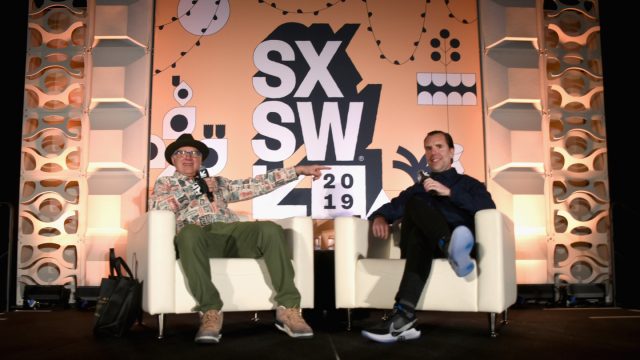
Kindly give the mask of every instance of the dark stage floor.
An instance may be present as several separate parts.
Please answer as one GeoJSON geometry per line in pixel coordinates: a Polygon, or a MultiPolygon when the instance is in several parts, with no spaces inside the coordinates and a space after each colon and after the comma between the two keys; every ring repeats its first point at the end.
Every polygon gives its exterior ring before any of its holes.
{"type": "Polygon", "coordinates": [[[488,318],[486,314],[468,313],[419,312],[419,327],[422,331],[421,339],[395,344],[376,344],[361,337],[360,330],[378,320],[384,312],[360,310],[354,313],[353,331],[346,331],[345,313],[341,311],[324,313],[308,311],[304,315],[315,329],[315,338],[306,340],[291,339],[273,326],[273,312],[259,312],[260,322],[251,321],[252,313],[226,313],[221,344],[205,346],[193,343],[197,322],[196,314],[168,316],[164,340],[156,339],[157,324],[154,318],[146,316],[144,326],[136,325],[125,338],[95,339],[92,334],[93,314],[90,310],[62,309],[45,312],[22,311],[0,315],[0,358],[7,359],[207,359],[421,359],[429,358],[474,359],[640,359],[640,310],[608,308],[544,308],[537,306],[527,306],[509,310],[509,324],[502,328],[497,339],[488,336],[488,318]]]}

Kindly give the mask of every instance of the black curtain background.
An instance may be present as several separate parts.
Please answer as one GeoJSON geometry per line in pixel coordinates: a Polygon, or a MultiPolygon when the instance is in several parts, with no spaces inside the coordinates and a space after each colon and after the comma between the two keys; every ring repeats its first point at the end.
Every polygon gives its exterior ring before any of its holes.
{"type": "MultiPolygon", "coordinates": [[[[600,0],[599,4],[604,73],[606,125],[608,144],[608,153],[612,222],[614,294],[616,305],[626,307],[640,308],[640,297],[636,295],[640,250],[640,240],[637,234],[637,227],[632,227],[632,221],[639,218],[637,190],[631,190],[631,173],[639,169],[630,170],[635,166],[635,148],[633,144],[638,142],[636,133],[627,129],[638,125],[631,123],[638,119],[638,100],[630,98],[636,91],[623,89],[633,89],[636,84],[632,79],[637,78],[638,59],[631,56],[637,41],[637,20],[631,17],[636,13],[627,8],[627,2],[600,0]]],[[[0,193],[0,288],[1,292],[0,311],[6,307],[7,282],[7,261],[10,255],[13,265],[9,272],[10,281],[9,304],[15,304],[15,273],[17,238],[17,217],[19,189],[20,160],[26,51],[28,0],[13,2],[13,14],[5,14],[4,20],[10,22],[3,38],[3,63],[10,64],[3,68],[0,86],[5,87],[4,94],[10,94],[3,103],[2,130],[3,134],[0,146],[3,163],[3,189],[0,193]],[[10,222],[9,217],[10,206],[17,211],[13,220],[14,234],[9,234],[10,222]],[[8,253],[9,241],[12,245],[12,252],[8,253]]]]}
{"type": "Polygon", "coordinates": [[[0,72],[0,86],[4,87],[5,101],[1,102],[4,110],[0,118],[2,139],[0,143],[2,174],[2,188],[0,195],[0,312],[4,311],[7,305],[7,274],[10,279],[9,304],[15,304],[15,266],[17,239],[17,227],[20,168],[20,157],[23,109],[24,81],[26,54],[27,24],[28,12],[28,1],[14,1],[11,7],[13,11],[4,11],[3,20],[9,22],[5,28],[2,43],[3,68],[0,72]],[[10,209],[14,210],[13,227],[13,234],[9,234],[10,224],[10,209]],[[11,269],[7,269],[7,262],[10,257],[12,262],[11,269]],[[9,241],[12,245],[12,250],[9,254],[9,241]]]}
{"type": "Polygon", "coordinates": [[[633,145],[638,143],[638,132],[632,130],[638,118],[638,106],[637,91],[633,90],[637,76],[638,59],[631,56],[632,51],[637,47],[638,20],[633,18],[637,13],[629,10],[627,2],[600,0],[599,2],[604,74],[604,89],[610,190],[612,221],[614,293],[616,305],[624,307],[640,308],[640,297],[637,292],[640,261],[640,240],[637,233],[638,226],[632,227],[632,221],[640,220],[638,205],[638,191],[631,188],[632,173],[638,171],[635,158],[637,148],[633,145]]]}

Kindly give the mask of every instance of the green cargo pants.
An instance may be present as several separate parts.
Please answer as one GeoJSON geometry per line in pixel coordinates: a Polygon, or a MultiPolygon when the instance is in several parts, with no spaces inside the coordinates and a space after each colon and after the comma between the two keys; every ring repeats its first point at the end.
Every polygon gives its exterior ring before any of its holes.
{"type": "Polygon", "coordinates": [[[179,257],[191,292],[197,302],[196,311],[221,310],[223,304],[218,291],[212,282],[209,258],[263,258],[265,262],[276,293],[275,298],[276,303],[285,307],[300,307],[300,294],[294,284],[294,270],[288,252],[282,227],[270,221],[257,221],[253,222],[214,223],[203,227],[189,224],[182,228],[175,238],[175,242],[179,257]]]}

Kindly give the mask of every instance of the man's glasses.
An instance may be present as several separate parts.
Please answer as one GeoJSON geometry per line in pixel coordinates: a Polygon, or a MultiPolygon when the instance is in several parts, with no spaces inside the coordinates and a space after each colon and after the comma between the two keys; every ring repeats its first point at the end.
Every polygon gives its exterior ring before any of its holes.
{"type": "Polygon", "coordinates": [[[198,157],[198,158],[202,156],[202,154],[200,151],[196,150],[191,151],[181,150],[176,150],[173,154],[174,156],[183,157],[189,155],[192,157],[198,157]]]}

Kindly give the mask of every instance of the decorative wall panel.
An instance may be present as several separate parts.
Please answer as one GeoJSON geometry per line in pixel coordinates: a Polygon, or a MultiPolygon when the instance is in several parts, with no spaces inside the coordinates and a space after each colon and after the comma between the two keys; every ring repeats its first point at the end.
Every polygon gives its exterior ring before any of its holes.
{"type": "Polygon", "coordinates": [[[582,283],[599,283],[607,285],[610,296],[610,235],[606,137],[604,130],[604,114],[600,30],[596,4],[592,1],[563,2],[556,0],[545,3],[544,23],[546,30],[545,44],[546,64],[547,107],[545,113],[549,130],[551,175],[548,180],[553,191],[551,212],[554,226],[551,230],[553,241],[549,243],[549,271],[556,285],[582,283]]]}
{"type": "Polygon", "coordinates": [[[25,86],[19,220],[17,276],[17,303],[21,305],[24,286],[29,284],[50,285],[65,285],[73,291],[83,276],[84,266],[84,245],[81,238],[84,226],[83,195],[86,191],[86,182],[83,173],[82,155],[85,150],[82,133],[85,77],[84,69],[85,49],[86,9],[74,7],[71,1],[56,2],[46,1],[41,3],[32,2],[29,10],[27,60],[25,86]]]}
{"type": "Polygon", "coordinates": [[[547,256],[548,226],[545,176],[548,166],[544,154],[544,131],[542,113],[543,75],[541,71],[542,57],[540,53],[540,28],[538,21],[542,5],[534,0],[505,1],[501,0],[480,1],[480,19],[482,36],[483,56],[484,100],[488,174],[487,185],[499,209],[507,215],[513,222],[516,239],[516,257],[517,281],[521,284],[547,283],[549,279],[547,272],[547,256]]]}
{"type": "Polygon", "coordinates": [[[114,246],[119,255],[124,254],[127,223],[146,210],[148,147],[148,116],[150,81],[150,45],[153,1],[149,0],[89,0],[86,7],[78,8],[70,1],[33,1],[30,6],[29,27],[21,172],[17,302],[21,306],[24,285],[66,285],[73,294],[78,285],[98,285],[108,271],[108,249],[114,246]]]}
{"type": "Polygon", "coordinates": [[[481,28],[484,51],[483,72],[485,87],[485,119],[487,143],[488,186],[499,208],[513,220],[516,237],[517,279],[519,284],[555,284],[558,290],[568,284],[606,284],[610,296],[610,236],[606,140],[604,120],[602,74],[597,7],[593,1],[488,0],[480,2],[481,28]]]}
{"type": "Polygon", "coordinates": [[[108,270],[108,254],[110,248],[115,248],[117,254],[124,257],[128,223],[146,211],[146,203],[149,136],[148,131],[149,96],[151,71],[150,58],[153,2],[149,0],[94,0],[89,6],[93,21],[89,35],[91,47],[88,58],[90,78],[86,95],[89,99],[86,112],[88,116],[87,129],[87,226],[84,238],[86,245],[86,269],[84,281],[88,285],[98,285],[108,270]]]}

